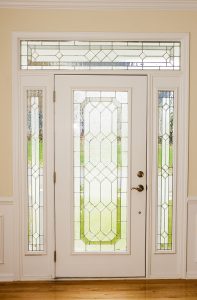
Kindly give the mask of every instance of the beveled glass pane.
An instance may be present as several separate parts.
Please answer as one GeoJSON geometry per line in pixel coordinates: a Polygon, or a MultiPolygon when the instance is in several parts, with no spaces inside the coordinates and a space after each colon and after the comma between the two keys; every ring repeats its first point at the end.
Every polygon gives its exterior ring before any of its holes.
{"type": "Polygon", "coordinates": [[[168,70],[180,70],[180,50],[181,46],[180,42],[149,42],[143,41],[135,42],[113,41],[109,42],[99,41],[95,42],[85,41],[35,41],[23,40],[21,43],[21,69],[69,69],[73,70],[78,69],[121,69],[126,70],[133,69],[137,69],[141,70],[145,69],[168,70]]]}
{"type": "Polygon", "coordinates": [[[74,252],[127,252],[127,240],[126,236],[127,226],[127,189],[128,167],[127,163],[128,149],[128,92],[122,91],[83,91],[73,90],[74,108],[74,211],[74,252]]]}
{"type": "Polygon", "coordinates": [[[28,203],[28,251],[44,251],[44,214],[43,207],[44,209],[43,184],[43,118],[43,90],[27,90],[27,181],[28,203]]]}
{"type": "Polygon", "coordinates": [[[174,154],[173,147],[174,125],[174,91],[159,91],[158,94],[158,186],[157,221],[156,250],[172,250],[173,244],[173,205],[174,201],[173,180],[173,160],[174,154]]]}

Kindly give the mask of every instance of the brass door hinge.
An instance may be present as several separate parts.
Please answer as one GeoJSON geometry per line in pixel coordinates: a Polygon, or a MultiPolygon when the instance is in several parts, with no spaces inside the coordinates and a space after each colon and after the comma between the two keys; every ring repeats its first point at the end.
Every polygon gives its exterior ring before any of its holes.
{"type": "Polygon", "coordinates": [[[56,182],[56,172],[54,170],[53,177],[54,185],[56,182]]]}
{"type": "Polygon", "coordinates": [[[56,262],[56,251],[54,251],[54,262],[56,262]]]}

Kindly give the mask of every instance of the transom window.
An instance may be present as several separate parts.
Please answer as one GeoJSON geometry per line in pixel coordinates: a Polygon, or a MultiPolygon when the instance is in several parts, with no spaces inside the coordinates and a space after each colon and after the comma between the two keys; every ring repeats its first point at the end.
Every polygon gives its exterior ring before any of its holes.
{"type": "Polygon", "coordinates": [[[122,70],[180,70],[181,43],[176,41],[157,42],[155,41],[105,41],[83,41],[43,40],[22,40],[20,46],[20,68],[25,70],[30,69],[54,69],[59,70],[63,69],[68,70],[89,70],[93,69],[122,70]]]}

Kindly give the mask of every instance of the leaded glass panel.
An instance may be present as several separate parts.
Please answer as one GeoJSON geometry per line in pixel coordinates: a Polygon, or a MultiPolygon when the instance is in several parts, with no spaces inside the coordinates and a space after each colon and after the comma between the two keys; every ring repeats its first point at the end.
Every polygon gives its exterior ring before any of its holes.
{"type": "Polygon", "coordinates": [[[44,251],[44,210],[43,183],[43,169],[44,165],[43,156],[43,90],[27,90],[27,185],[28,201],[27,205],[28,207],[28,251],[44,251]]]}
{"type": "Polygon", "coordinates": [[[61,40],[53,41],[40,41],[23,40],[21,43],[20,63],[21,69],[66,69],[75,70],[104,69],[111,70],[115,69],[130,70],[134,69],[145,70],[149,70],[153,69],[158,70],[180,70],[180,54],[181,46],[180,42],[167,42],[127,41],[99,41],[95,42],[85,41],[65,41],[61,40]]]}
{"type": "Polygon", "coordinates": [[[74,108],[74,230],[74,252],[123,252],[127,251],[127,190],[128,168],[128,91],[95,91],[73,90],[74,108]]]}
{"type": "Polygon", "coordinates": [[[172,250],[173,246],[173,205],[174,201],[173,180],[173,164],[174,152],[173,148],[174,126],[174,91],[158,91],[158,196],[157,219],[157,225],[156,248],[158,250],[172,250]]]}

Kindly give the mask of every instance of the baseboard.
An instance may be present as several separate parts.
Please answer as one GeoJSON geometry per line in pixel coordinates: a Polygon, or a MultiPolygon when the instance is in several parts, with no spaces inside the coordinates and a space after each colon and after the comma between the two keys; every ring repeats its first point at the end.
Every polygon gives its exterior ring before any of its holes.
{"type": "Polygon", "coordinates": [[[0,274],[0,282],[11,282],[15,280],[16,280],[14,274],[0,274]]]}
{"type": "Polygon", "coordinates": [[[150,276],[146,279],[155,279],[153,280],[162,279],[186,279],[180,274],[174,274],[176,275],[168,274],[164,274],[166,275],[161,274],[157,274],[155,275],[148,275],[150,276]]]}
{"type": "Polygon", "coordinates": [[[20,280],[21,281],[53,281],[54,279],[51,274],[51,276],[37,276],[25,275],[27,276],[22,276],[20,280]]]}
{"type": "Polygon", "coordinates": [[[187,273],[186,278],[187,279],[197,279],[197,273],[195,272],[193,273],[187,273]]]}
{"type": "Polygon", "coordinates": [[[17,279],[14,274],[0,274],[0,282],[8,282],[17,281],[15,280],[20,281],[52,281],[55,279],[51,276],[22,276],[22,277],[17,279]]]}

